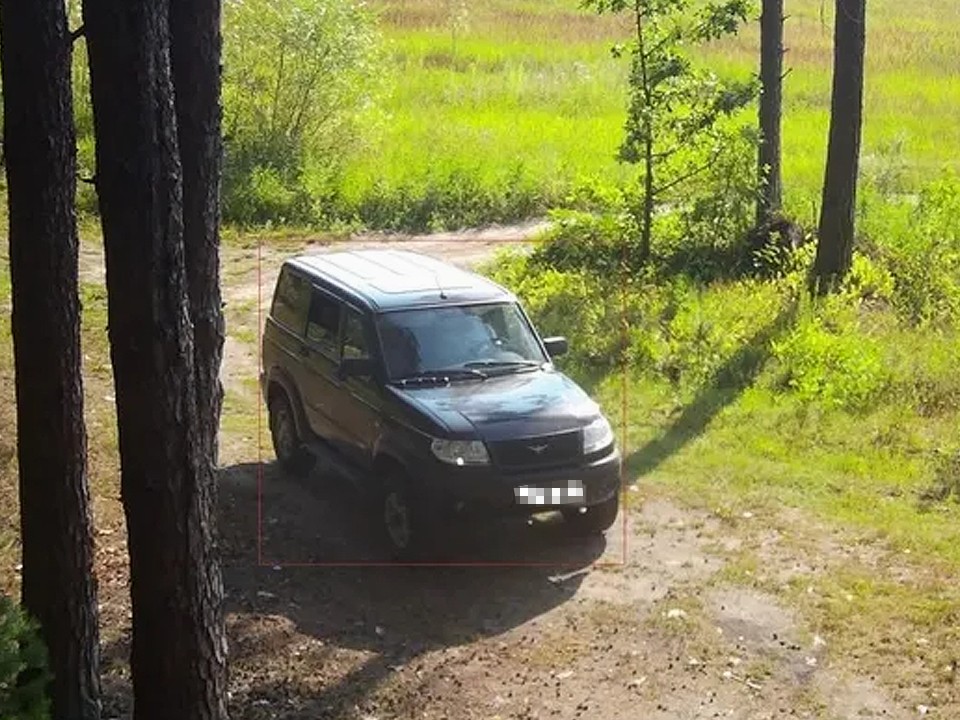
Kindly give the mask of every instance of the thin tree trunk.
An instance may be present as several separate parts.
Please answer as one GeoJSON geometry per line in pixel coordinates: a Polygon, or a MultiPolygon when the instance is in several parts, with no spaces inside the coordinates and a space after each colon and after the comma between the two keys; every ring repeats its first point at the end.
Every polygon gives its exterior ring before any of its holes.
{"type": "MultiPolygon", "coordinates": [[[[655,205],[655,163],[653,151],[653,130],[649,112],[644,114],[644,190],[641,228],[640,259],[641,266],[649,261],[651,253],[652,228],[655,205]]],[[[640,0],[635,0],[635,13],[639,60],[645,105],[649,109],[652,105],[652,99],[647,62],[646,48],[643,30],[643,7],[640,0]]]]}
{"type": "Polygon", "coordinates": [[[196,720],[226,717],[226,648],[222,627],[222,585],[213,539],[213,473],[200,439],[194,371],[194,339],[189,317],[183,241],[182,175],[178,151],[170,61],[169,8],[165,0],[86,0],[84,9],[96,138],[97,180],[106,255],[109,330],[116,391],[121,462],[121,486],[129,538],[133,623],[131,663],[135,720],[196,720]]]}
{"type": "Polygon", "coordinates": [[[846,274],[852,263],[857,182],[861,139],[865,44],[865,12],[866,0],[836,0],[836,15],[834,69],[829,140],[819,230],[819,237],[813,277],[814,284],[819,294],[831,291],[846,274]]]}
{"type": "Polygon", "coordinates": [[[644,179],[644,195],[642,215],[640,254],[640,263],[645,264],[649,261],[651,253],[652,228],[655,205],[654,187],[655,179],[654,173],[653,144],[652,137],[648,136],[645,140],[644,157],[645,174],[644,179]]]}
{"type": "Polygon", "coordinates": [[[219,205],[222,167],[221,110],[221,0],[170,0],[171,55],[179,145],[183,176],[183,230],[190,313],[194,326],[194,356],[197,386],[198,416],[204,457],[215,467],[217,462],[217,440],[222,402],[222,390],[219,379],[224,339],[224,326],[219,279],[220,209],[219,205]]]}
{"type": "Polygon", "coordinates": [[[784,51],[783,44],[784,9],[782,0],[763,0],[761,19],[761,54],[760,69],[761,91],[759,106],[759,123],[761,138],[758,157],[760,177],[762,182],[757,211],[757,226],[768,224],[782,209],[781,136],[783,62],[784,51]]]}
{"type": "Polygon", "coordinates": [[[54,719],[94,720],[100,716],[98,615],[93,560],[92,522],[86,471],[86,436],[83,414],[78,286],[78,245],[74,205],[76,161],[71,82],[71,49],[63,0],[3,1],[0,5],[5,158],[8,182],[10,265],[13,294],[12,326],[16,385],[22,556],[22,599],[26,610],[40,622],[54,677],[51,689],[54,719]]]}

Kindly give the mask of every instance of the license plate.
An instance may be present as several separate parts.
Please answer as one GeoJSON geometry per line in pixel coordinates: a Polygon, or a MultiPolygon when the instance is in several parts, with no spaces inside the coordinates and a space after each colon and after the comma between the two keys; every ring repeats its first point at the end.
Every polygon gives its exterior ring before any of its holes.
{"type": "Polygon", "coordinates": [[[582,504],[586,498],[582,482],[578,481],[570,481],[564,484],[548,487],[520,486],[515,488],[515,497],[518,505],[549,506],[571,504],[582,504]]]}

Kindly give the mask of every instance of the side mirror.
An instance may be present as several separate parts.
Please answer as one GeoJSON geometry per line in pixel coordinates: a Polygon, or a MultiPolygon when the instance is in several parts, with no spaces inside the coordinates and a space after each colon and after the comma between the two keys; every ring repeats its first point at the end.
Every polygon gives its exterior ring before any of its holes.
{"type": "Polygon", "coordinates": [[[361,378],[366,378],[371,377],[374,373],[374,364],[372,358],[345,358],[341,360],[339,368],[339,374],[342,379],[348,379],[352,377],[361,378]]]}
{"type": "Polygon", "coordinates": [[[569,346],[567,339],[563,337],[552,337],[543,339],[544,345],[548,354],[552,358],[562,356],[568,352],[569,346]]]}

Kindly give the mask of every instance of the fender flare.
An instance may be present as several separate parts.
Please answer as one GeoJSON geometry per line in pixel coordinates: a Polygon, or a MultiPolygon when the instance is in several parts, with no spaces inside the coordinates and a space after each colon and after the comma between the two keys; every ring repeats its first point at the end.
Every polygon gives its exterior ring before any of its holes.
{"type": "Polygon", "coordinates": [[[275,392],[281,392],[285,394],[293,409],[298,436],[303,438],[308,436],[309,425],[306,417],[302,398],[295,382],[288,372],[278,366],[271,368],[267,375],[266,390],[266,397],[268,408],[270,400],[275,392]]]}
{"type": "Polygon", "coordinates": [[[410,457],[409,453],[403,450],[403,444],[399,440],[394,432],[386,431],[378,436],[373,447],[373,468],[378,482],[383,482],[381,471],[390,466],[394,466],[407,475],[413,475],[414,459],[410,457]]]}

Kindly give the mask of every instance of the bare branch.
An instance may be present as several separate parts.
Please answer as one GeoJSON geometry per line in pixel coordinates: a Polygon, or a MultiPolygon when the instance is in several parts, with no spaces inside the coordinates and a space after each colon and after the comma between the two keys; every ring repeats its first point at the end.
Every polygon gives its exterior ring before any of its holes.
{"type": "Polygon", "coordinates": [[[704,172],[714,165],[720,153],[715,151],[709,161],[693,170],[678,177],[668,183],[659,187],[654,190],[654,195],[658,196],[668,191],[678,185],[704,172]]]}
{"type": "Polygon", "coordinates": [[[297,105],[294,112],[291,125],[291,132],[298,135],[303,129],[305,113],[309,106],[309,101],[318,80],[324,68],[324,65],[331,52],[330,46],[327,46],[319,57],[314,60],[314,65],[307,81],[304,85],[300,100],[297,105]]]}
{"type": "Polygon", "coordinates": [[[675,154],[681,150],[686,146],[682,144],[679,144],[668,150],[665,150],[653,153],[652,156],[655,160],[663,160],[667,159],[675,154]]]}

